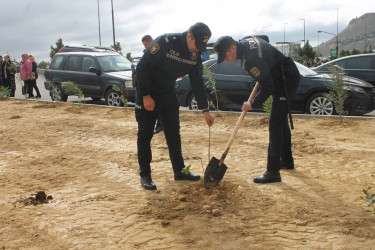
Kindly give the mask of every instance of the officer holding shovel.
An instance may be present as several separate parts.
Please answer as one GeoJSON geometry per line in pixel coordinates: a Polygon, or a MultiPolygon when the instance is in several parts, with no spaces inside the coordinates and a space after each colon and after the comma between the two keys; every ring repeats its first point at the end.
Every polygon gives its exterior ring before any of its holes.
{"type": "Polygon", "coordinates": [[[288,122],[288,113],[289,115],[292,129],[293,125],[289,109],[299,83],[300,75],[298,70],[294,62],[291,58],[285,56],[268,42],[268,37],[264,36],[254,37],[247,37],[237,42],[231,36],[222,36],[214,45],[214,49],[218,56],[218,64],[224,61],[233,62],[240,58],[242,66],[248,73],[253,78],[260,83],[260,90],[251,102],[244,102],[242,110],[252,111],[255,108],[262,108],[263,103],[272,95],[272,103],[269,124],[269,140],[267,166],[267,171],[261,176],[253,178],[255,183],[264,183],[279,182],[282,180],[278,169],[294,169],[294,162],[291,149],[291,134],[288,122]]]}
{"type": "Polygon", "coordinates": [[[155,190],[156,186],[151,177],[151,167],[150,165],[152,157],[150,145],[154,130],[156,119],[160,117],[162,122],[172,164],[175,180],[199,181],[200,176],[195,174],[182,172],[182,170],[185,166],[181,150],[181,146],[179,116],[179,102],[175,92],[175,82],[177,78],[189,74],[190,82],[200,109],[202,109],[206,123],[211,127],[214,122],[214,118],[208,111],[208,103],[204,84],[202,79],[203,69],[201,55],[206,49],[207,43],[211,36],[211,32],[208,26],[202,23],[196,23],[190,27],[188,31],[181,33],[173,33],[162,35],[157,38],[149,45],[137,66],[136,72],[138,85],[137,86],[135,113],[136,119],[138,123],[137,146],[138,154],[138,160],[140,167],[141,185],[148,190],[155,190]]]}

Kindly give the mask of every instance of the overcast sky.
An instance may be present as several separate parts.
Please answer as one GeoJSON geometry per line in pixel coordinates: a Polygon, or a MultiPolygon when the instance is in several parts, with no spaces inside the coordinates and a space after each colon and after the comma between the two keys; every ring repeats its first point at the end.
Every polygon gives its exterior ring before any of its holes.
{"type": "MultiPolygon", "coordinates": [[[[269,36],[271,44],[284,41],[284,33],[286,42],[298,42],[304,39],[304,21],[298,19],[305,19],[305,30],[306,38],[313,46],[317,45],[318,39],[317,29],[336,34],[337,16],[339,32],[345,28],[351,19],[361,16],[366,13],[375,12],[375,0],[358,0],[354,1],[342,0],[310,0],[306,1],[284,0],[264,0],[260,1],[244,0],[173,0],[113,0],[116,42],[120,42],[124,54],[130,51],[134,57],[142,55],[143,46],[141,41],[142,36],[146,34],[156,37],[164,33],[183,32],[196,22],[204,22],[209,26],[212,32],[211,42],[224,35],[232,35],[236,40],[247,35],[264,34],[269,36]]],[[[37,61],[45,60],[49,61],[50,48],[61,37],[65,45],[99,45],[98,0],[0,0],[0,54],[10,53],[11,58],[19,60],[23,52],[34,55],[37,61]]],[[[109,46],[113,44],[111,0],[99,0],[101,39],[102,46],[109,46]]],[[[319,38],[320,43],[331,39],[332,35],[320,33],[319,38]]]]}

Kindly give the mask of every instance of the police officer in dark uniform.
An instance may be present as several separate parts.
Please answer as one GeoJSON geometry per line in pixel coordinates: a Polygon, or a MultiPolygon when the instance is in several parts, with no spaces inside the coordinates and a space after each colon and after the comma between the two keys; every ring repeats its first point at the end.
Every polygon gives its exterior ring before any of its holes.
{"type": "Polygon", "coordinates": [[[233,62],[237,59],[241,59],[242,66],[248,73],[252,77],[260,83],[260,90],[251,102],[244,102],[242,109],[249,111],[255,108],[262,108],[263,103],[272,95],[272,103],[269,124],[269,140],[267,166],[267,171],[261,176],[253,178],[255,183],[262,183],[279,182],[282,180],[278,169],[294,169],[294,162],[291,149],[291,134],[288,122],[288,112],[290,119],[292,129],[293,127],[289,107],[293,100],[299,82],[300,76],[299,72],[294,62],[291,58],[285,56],[268,42],[268,37],[264,36],[260,37],[247,37],[237,42],[230,36],[220,37],[214,45],[214,49],[218,56],[218,64],[224,61],[233,62]]]}
{"type": "Polygon", "coordinates": [[[135,115],[138,123],[137,145],[138,153],[138,160],[140,167],[141,184],[146,189],[151,190],[155,190],[156,186],[153,182],[151,176],[151,165],[152,156],[150,143],[153,135],[156,120],[159,116],[162,122],[174,173],[174,180],[182,180],[197,181],[201,176],[190,173],[186,174],[181,171],[185,167],[181,150],[181,146],[179,116],[179,102],[175,92],[175,82],[177,78],[189,74],[191,85],[198,103],[199,108],[203,111],[204,117],[208,126],[212,126],[214,122],[214,117],[209,113],[207,97],[202,78],[203,70],[201,55],[206,49],[207,42],[212,34],[208,26],[202,23],[196,23],[190,27],[188,31],[181,33],[165,34],[153,40],[146,50],[139,62],[136,69],[137,79],[135,115]]]}

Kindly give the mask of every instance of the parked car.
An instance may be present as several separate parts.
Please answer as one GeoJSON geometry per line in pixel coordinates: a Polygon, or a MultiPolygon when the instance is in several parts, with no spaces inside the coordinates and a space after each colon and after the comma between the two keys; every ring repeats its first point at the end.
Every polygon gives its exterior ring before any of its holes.
{"type": "MultiPolygon", "coordinates": [[[[234,63],[224,62],[218,65],[216,58],[202,63],[209,68],[216,83],[215,85],[217,90],[218,100],[218,106],[220,110],[227,110],[240,111],[245,100],[246,102],[256,82],[246,72],[241,66],[239,59],[234,63]]],[[[315,114],[318,115],[330,115],[335,114],[334,103],[324,96],[329,90],[324,81],[330,79],[330,75],[326,74],[319,74],[312,70],[296,62],[301,78],[292,106],[292,112],[315,114]]],[[[367,113],[373,111],[375,108],[374,100],[375,96],[374,88],[371,84],[355,78],[349,77],[344,77],[345,85],[345,89],[349,92],[349,97],[345,104],[345,108],[352,115],[358,115],[367,113]]],[[[189,109],[198,109],[196,101],[189,82],[189,78],[187,75],[176,80],[176,90],[181,106],[189,107],[189,109]]],[[[209,101],[216,105],[216,99],[212,84],[210,84],[206,75],[204,73],[203,77],[205,84],[209,101]]]]}
{"type": "Polygon", "coordinates": [[[116,52],[110,51],[93,52],[89,51],[82,51],[78,52],[58,52],[54,57],[49,68],[45,70],[45,79],[46,77],[45,87],[50,93],[52,101],[67,101],[68,96],[73,93],[66,93],[60,85],[64,82],[71,81],[77,84],[85,97],[90,97],[95,100],[105,99],[106,104],[112,106],[122,106],[123,102],[121,96],[123,95],[129,102],[135,102],[135,88],[132,79],[132,64],[123,56],[116,52]],[[117,85],[121,91],[114,90],[112,85],[117,85]]]}
{"type": "Polygon", "coordinates": [[[311,68],[315,71],[319,73],[329,73],[329,67],[332,66],[337,65],[342,68],[347,76],[351,76],[365,81],[375,86],[375,54],[362,54],[356,55],[348,56],[333,60],[324,64],[311,68]]]}

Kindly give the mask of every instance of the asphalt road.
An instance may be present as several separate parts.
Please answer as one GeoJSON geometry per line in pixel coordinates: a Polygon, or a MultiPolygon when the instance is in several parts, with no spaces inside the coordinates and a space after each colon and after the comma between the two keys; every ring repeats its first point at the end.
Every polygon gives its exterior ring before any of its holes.
{"type": "MultiPolygon", "coordinates": [[[[43,72],[39,72],[39,77],[37,80],[37,85],[41,94],[41,99],[39,100],[47,101],[51,101],[51,98],[48,91],[45,89],[44,84],[45,79],[44,76],[43,72]]],[[[21,99],[26,99],[26,98],[23,94],[22,96],[21,87],[21,82],[19,76],[17,73],[16,78],[16,90],[15,97],[21,99]]],[[[97,101],[92,100],[91,98],[87,98],[87,101],[85,98],[85,103],[89,104],[104,105],[105,105],[104,100],[104,99],[97,101]]],[[[68,102],[73,102],[73,103],[78,101],[78,98],[75,96],[69,96],[68,98],[68,102]]],[[[369,117],[375,117],[375,111],[372,112],[364,115],[364,116],[369,117]]],[[[129,103],[129,107],[133,106],[135,104],[129,103]]],[[[34,96],[35,94],[35,89],[34,91],[34,96]]]]}

